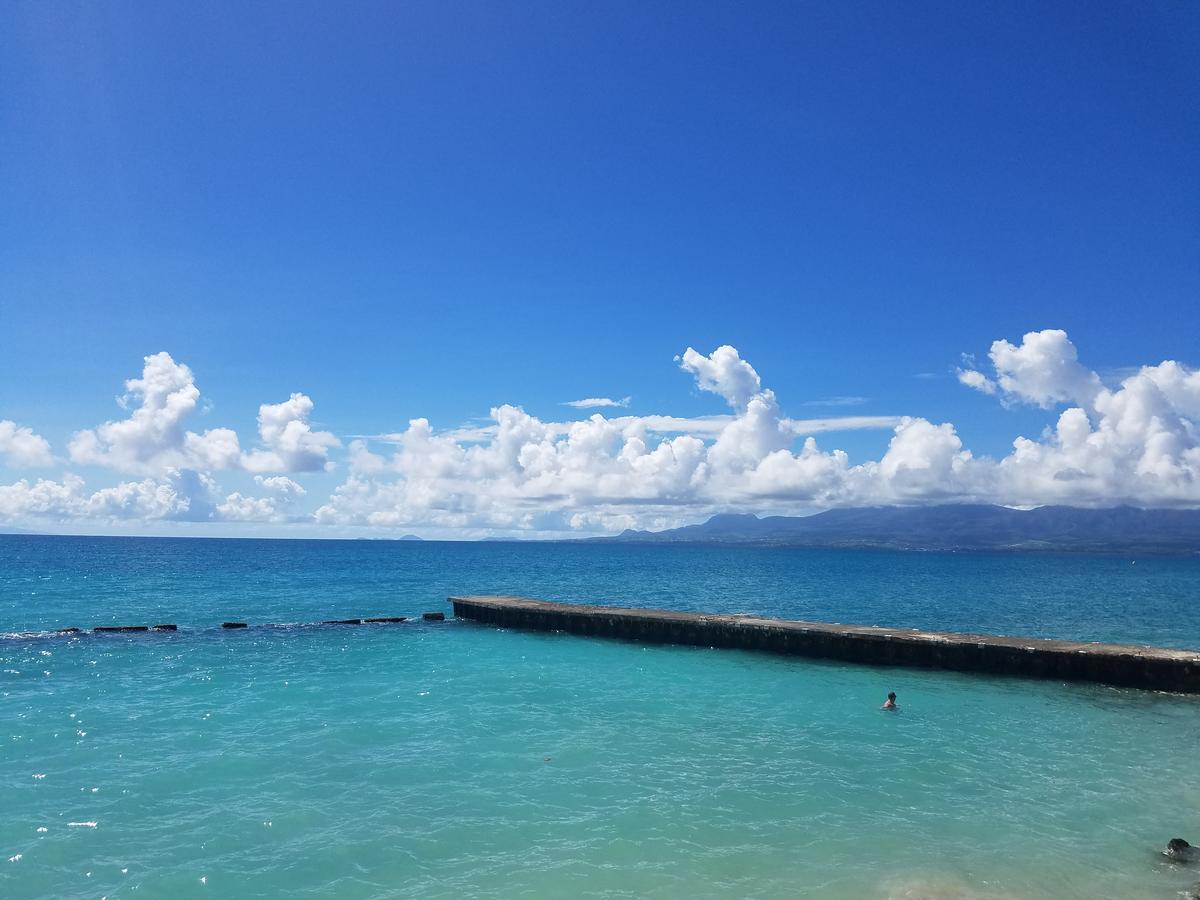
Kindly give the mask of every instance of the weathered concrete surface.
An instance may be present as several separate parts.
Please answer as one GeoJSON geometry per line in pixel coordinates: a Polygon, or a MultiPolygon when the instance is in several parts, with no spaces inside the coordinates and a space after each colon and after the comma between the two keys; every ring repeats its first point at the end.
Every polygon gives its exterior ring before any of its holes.
{"type": "Polygon", "coordinates": [[[877,665],[894,665],[1095,682],[1163,691],[1200,693],[1200,653],[1147,647],[923,631],[771,619],[741,615],[723,615],[558,603],[515,597],[482,595],[449,597],[456,616],[498,626],[665,643],[748,649],[877,665]]]}

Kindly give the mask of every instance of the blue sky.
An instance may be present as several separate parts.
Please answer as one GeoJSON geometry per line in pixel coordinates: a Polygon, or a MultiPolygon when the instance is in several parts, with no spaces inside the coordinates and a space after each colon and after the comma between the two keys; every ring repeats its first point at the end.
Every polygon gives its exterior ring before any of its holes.
{"type": "MultiPolygon", "coordinates": [[[[730,344],[773,391],[782,417],[870,416],[947,422],[973,458],[1004,459],[1018,435],[1040,442],[1065,408],[1081,408],[1097,434],[1105,430],[1105,402],[1010,379],[987,356],[1001,338],[1029,355],[1072,352],[1112,390],[1140,365],[1200,363],[1200,9],[1188,4],[866,4],[851,8],[797,4],[437,4],[329,4],[6,4],[0,15],[0,419],[44,438],[54,462],[31,467],[29,454],[0,463],[0,485],[82,477],[88,492],[150,478],[211,477],[210,500],[162,517],[104,506],[104,515],[10,499],[8,522],[65,529],[194,528],[228,493],[261,490],[252,475],[288,477],[307,491],[289,514],[237,526],[265,531],[375,527],[449,535],[668,524],[724,508],[800,511],[853,502],[935,502],[939,491],[728,485],[696,494],[625,483],[597,500],[562,484],[523,496],[524,508],[555,506],[554,515],[464,511],[465,474],[423,508],[384,490],[368,515],[309,520],[348,476],[354,436],[397,433],[422,416],[436,433],[487,418],[492,408],[511,403],[543,423],[587,417],[563,402],[587,397],[633,398],[622,416],[741,414],[674,359],[692,346],[704,356],[730,344]],[[155,451],[137,464],[71,452],[72,434],[129,416],[113,400],[160,350],[191,369],[200,394],[188,430],[233,429],[246,452],[260,446],[258,409],[300,392],[314,402],[305,427],[337,438],[325,448],[330,471],[227,462],[210,471],[191,458],[155,451]],[[994,387],[990,396],[959,382],[965,352],[994,387]],[[1070,343],[1024,344],[1024,334],[1063,329],[1070,343]]],[[[1188,370],[1151,378],[1173,413],[1173,474],[1142,485],[1147,465],[1126,445],[1123,482],[1099,460],[1046,463],[1052,483],[1089,475],[1101,480],[1077,496],[971,481],[952,497],[1010,502],[1199,502],[1187,452],[1195,441],[1188,370]]],[[[896,434],[893,425],[817,433],[821,452],[844,449],[850,466],[881,462],[896,434]]],[[[413,480],[384,443],[359,475],[413,480]]]]}

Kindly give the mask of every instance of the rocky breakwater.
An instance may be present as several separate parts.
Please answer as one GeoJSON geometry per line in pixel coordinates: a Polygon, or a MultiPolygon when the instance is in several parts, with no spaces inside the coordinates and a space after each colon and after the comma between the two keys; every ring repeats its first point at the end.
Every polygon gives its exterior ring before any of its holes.
{"type": "Polygon", "coordinates": [[[1200,652],[1138,646],[925,631],[763,618],[759,617],[559,603],[510,596],[468,595],[449,597],[456,617],[504,627],[624,639],[647,642],[745,649],[866,664],[935,668],[1009,676],[1020,676],[1094,682],[1170,692],[1200,693],[1200,652]]]}

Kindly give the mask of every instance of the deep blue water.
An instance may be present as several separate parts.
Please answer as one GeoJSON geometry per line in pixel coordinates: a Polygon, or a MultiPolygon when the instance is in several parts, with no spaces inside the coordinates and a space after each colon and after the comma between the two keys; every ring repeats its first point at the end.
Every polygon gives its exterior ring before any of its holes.
{"type": "Polygon", "coordinates": [[[0,536],[0,633],[103,624],[176,622],[175,634],[0,639],[0,897],[621,897],[1171,898],[1200,877],[1155,852],[1176,833],[1200,843],[1200,703],[1196,699],[1094,686],[855,666],[735,652],[507,632],[468,623],[220,631],[221,620],[274,623],[445,610],[451,593],[497,593],[927,628],[1200,646],[1200,564],[1193,560],[644,546],[52,538],[0,536]],[[900,693],[900,714],[877,709],[889,687],[900,693]]]}
{"type": "Polygon", "coordinates": [[[12,631],[154,620],[206,626],[228,619],[289,622],[446,609],[445,597],[457,593],[507,593],[556,600],[756,614],[870,625],[1200,647],[1200,560],[1168,557],[1137,558],[1092,555],[803,550],[775,548],[580,544],[163,539],[0,536],[0,629],[12,631]]]}

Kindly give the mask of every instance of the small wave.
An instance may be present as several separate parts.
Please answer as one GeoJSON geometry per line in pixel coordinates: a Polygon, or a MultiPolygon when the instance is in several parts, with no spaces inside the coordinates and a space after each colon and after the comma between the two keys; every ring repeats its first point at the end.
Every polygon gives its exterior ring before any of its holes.
{"type": "Polygon", "coordinates": [[[9,640],[23,640],[43,638],[59,636],[59,631],[41,630],[39,631],[0,632],[0,639],[9,640]]]}
{"type": "Polygon", "coordinates": [[[94,828],[98,826],[98,822],[94,821],[86,821],[82,822],[68,822],[68,827],[85,827],[94,828]]]}

